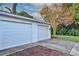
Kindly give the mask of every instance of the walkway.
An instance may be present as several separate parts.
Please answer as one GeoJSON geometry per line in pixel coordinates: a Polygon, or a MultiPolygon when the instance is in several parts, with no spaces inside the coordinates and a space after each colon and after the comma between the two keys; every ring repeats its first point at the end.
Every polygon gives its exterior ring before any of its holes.
{"type": "Polygon", "coordinates": [[[64,53],[68,53],[67,54],[78,56],[77,55],[79,56],[79,43],[67,41],[64,41],[55,39],[51,39],[51,40],[42,41],[38,44],[49,48],[60,51],[64,53]]]}

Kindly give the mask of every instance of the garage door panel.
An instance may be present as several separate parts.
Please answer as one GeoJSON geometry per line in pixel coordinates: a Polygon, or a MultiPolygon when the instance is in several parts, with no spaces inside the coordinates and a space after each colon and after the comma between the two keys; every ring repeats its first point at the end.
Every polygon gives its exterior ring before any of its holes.
{"type": "Polygon", "coordinates": [[[48,36],[49,30],[48,32],[49,28],[48,26],[38,25],[38,38],[39,40],[43,40],[48,38],[48,36]]]}
{"type": "Polygon", "coordinates": [[[2,43],[6,43],[4,44],[0,44],[2,45],[2,49],[3,48],[9,47],[21,44],[26,44],[31,43],[32,37],[32,25],[30,24],[24,24],[16,23],[6,22],[2,22],[2,33],[3,31],[2,36],[3,36],[2,39],[2,43]]]}

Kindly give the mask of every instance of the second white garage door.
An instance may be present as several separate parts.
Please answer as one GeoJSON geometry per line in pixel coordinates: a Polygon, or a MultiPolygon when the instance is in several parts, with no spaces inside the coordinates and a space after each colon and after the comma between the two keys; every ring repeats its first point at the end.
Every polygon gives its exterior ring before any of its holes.
{"type": "Polygon", "coordinates": [[[44,40],[49,38],[49,27],[44,25],[38,25],[38,39],[40,40],[44,40]]]}

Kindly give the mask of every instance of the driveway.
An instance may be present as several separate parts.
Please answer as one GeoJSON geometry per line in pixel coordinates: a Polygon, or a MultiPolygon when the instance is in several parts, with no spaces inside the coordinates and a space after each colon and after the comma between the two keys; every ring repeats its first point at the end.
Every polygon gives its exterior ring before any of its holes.
{"type": "Polygon", "coordinates": [[[69,54],[65,53],[63,53],[59,51],[53,49],[49,49],[49,48],[38,45],[38,46],[33,47],[26,49],[22,51],[17,52],[9,55],[10,56],[71,56],[69,54]]]}
{"type": "Polygon", "coordinates": [[[54,39],[48,39],[50,40],[46,40],[34,43],[30,44],[27,45],[27,44],[17,47],[8,49],[1,51],[0,50],[0,55],[4,55],[15,56],[66,56],[75,55],[79,55],[79,43],[67,41],[65,41],[54,39]]]}

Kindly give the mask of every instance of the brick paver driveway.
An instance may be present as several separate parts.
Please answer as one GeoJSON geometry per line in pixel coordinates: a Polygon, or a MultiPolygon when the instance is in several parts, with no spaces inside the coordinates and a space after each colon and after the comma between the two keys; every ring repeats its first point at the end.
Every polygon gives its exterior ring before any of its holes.
{"type": "Polygon", "coordinates": [[[26,49],[22,51],[17,52],[9,55],[10,56],[71,56],[69,54],[63,53],[59,51],[47,48],[48,47],[44,47],[39,45],[31,48],[26,49]]]}

